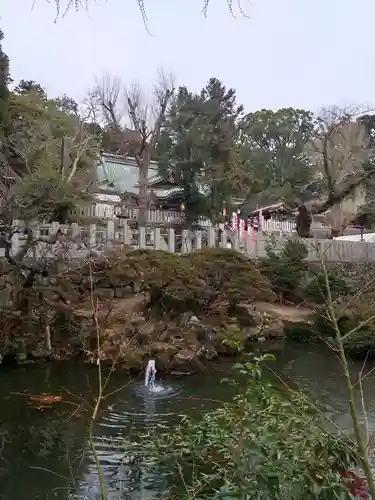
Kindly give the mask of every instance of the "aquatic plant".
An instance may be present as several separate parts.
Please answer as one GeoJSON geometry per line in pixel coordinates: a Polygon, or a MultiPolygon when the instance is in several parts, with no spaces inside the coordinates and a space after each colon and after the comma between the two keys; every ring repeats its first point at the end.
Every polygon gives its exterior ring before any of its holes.
{"type": "Polygon", "coordinates": [[[169,478],[169,497],[189,500],[247,498],[262,500],[309,500],[351,499],[350,486],[342,478],[342,473],[360,461],[356,444],[348,437],[339,432],[330,432],[323,424],[322,415],[301,393],[288,391],[286,395],[279,391],[262,376],[262,364],[273,359],[270,355],[248,359],[234,366],[235,376],[226,382],[237,385],[237,395],[232,402],[205,414],[199,422],[187,416],[182,416],[180,425],[173,430],[159,426],[154,431],[143,436],[138,443],[126,443],[126,449],[148,458],[155,457],[154,465],[163,470],[169,478]]]}

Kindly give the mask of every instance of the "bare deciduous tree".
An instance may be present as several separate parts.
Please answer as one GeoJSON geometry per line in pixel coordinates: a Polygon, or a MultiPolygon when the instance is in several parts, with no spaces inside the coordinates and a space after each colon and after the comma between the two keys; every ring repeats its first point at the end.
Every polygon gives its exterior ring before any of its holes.
{"type": "Polygon", "coordinates": [[[172,75],[166,75],[163,71],[159,71],[157,81],[153,89],[152,95],[137,84],[125,87],[121,93],[121,80],[107,76],[97,81],[91,96],[101,108],[103,120],[108,128],[116,133],[119,146],[119,152],[132,154],[135,158],[139,171],[139,225],[144,226],[147,221],[148,193],[148,174],[153,152],[159,138],[163,121],[175,89],[174,84],[174,79],[172,75]]]}
{"type": "MultiPolygon", "coordinates": [[[[334,230],[338,234],[344,230],[355,214],[356,203],[343,204],[349,196],[355,197],[358,191],[364,184],[369,175],[369,171],[364,168],[371,156],[370,139],[364,125],[357,120],[347,110],[341,111],[336,108],[332,110],[324,111],[319,118],[315,138],[311,143],[308,153],[316,169],[316,182],[320,187],[321,194],[314,199],[309,207],[311,214],[322,214],[328,211],[332,211],[331,222],[335,225],[334,230]]],[[[309,236],[310,230],[311,218],[305,206],[301,205],[297,219],[297,230],[299,235],[305,237],[309,236]]]]}
{"type": "MultiPolygon", "coordinates": [[[[63,17],[71,10],[89,10],[90,0],[54,0],[56,8],[56,13],[55,22],[59,17],[63,17]]],[[[145,4],[144,0],[135,0],[136,4],[137,4],[144,24],[148,32],[148,18],[145,4]]],[[[207,17],[210,4],[212,3],[211,0],[202,0],[202,11],[205,17],[207,17]]],[[[236,4],[239,12],[243,17],[248,18],[249,16],[245,12],[243,8],[241,0],[237,0],[236,4]]],[[[234,7],[233,0],[225,0],[231,15],[236,18],[234,7]]]]}

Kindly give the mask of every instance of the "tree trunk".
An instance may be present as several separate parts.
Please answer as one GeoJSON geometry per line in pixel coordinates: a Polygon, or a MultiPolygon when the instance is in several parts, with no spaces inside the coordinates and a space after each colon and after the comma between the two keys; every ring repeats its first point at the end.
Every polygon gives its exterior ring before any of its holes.
{"type": "Polygon", "coordinates": [[[140,227],[146,226],[147,222],[148,198],[148,172],[149,162],[144,158],[139,164],[139,212],[138,223],[140,227]]]}
{"type": "Polygon", "coordinates": [[[298,211],[296,219],[296,228],[298,236],[302,237],[303,238],[309,238],[310,236],[310,229],[312,220],[311,215],[306,206],[302,205],[298,207],[298,211]]]}

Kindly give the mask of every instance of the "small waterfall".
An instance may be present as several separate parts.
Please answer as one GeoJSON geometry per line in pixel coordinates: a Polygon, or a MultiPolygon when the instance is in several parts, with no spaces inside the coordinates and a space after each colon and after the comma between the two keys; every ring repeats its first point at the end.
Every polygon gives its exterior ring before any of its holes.
{"type": "Polygon", "coordinates": [[[146,368],[145,377],[145,387],[149,388],[150,389],[154,389],[155,387],[155,377],[156,371],[155,360],[149,360],[146,368]]]}

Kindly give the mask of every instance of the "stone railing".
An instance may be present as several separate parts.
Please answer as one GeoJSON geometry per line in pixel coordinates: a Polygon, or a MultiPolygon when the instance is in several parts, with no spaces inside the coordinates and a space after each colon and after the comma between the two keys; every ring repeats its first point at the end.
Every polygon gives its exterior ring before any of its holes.
{"type": "MultiPolygon", "coordinates": [[[[212,247],[233,248],[245,254],[251,258],[258,258],[266,256],[266,245],[270,240],[270,236],[264,232],[255,233],[252,238],[246,232],[241,239],[239,233],[231,231],[224,231],[220,232],[211,227],[192,231],[187,230],[177,231],[174,227],[166,228],[154,227],[131,229],[125,220],[109,221],[104,225],[98,225],[92,224],[87,227],[81,227],[77,224],[61,225],[57,223],[37,225],[31,228],[32,232],[33,243],[28,251],[28,256],[36,258],[43,257],[50,258],[59,255],[65,258],[85,258],[92,252],[100,253],[115,248],[120,250],[126,246],[137,248],[152,248],[177,253],[186,253],[203,248],[212,247]]],[[[307,260],[313,262],[323,259],[330,262],[375,262],[375,243],[330,240],[326,239],[304,239],[308,251],[307,260]]],[[[19,220],[14,223],[13,235],[11,239],[12,252],[14,256],[26,243],[26,237],[23,230],[24,226],[19,220]]],[[[274,239],[277,250],[288,240],[288,235],[283,234],[274,239]]],[[[5,244],[0,249],[0,257],[5,255],[5,244]]]]}

